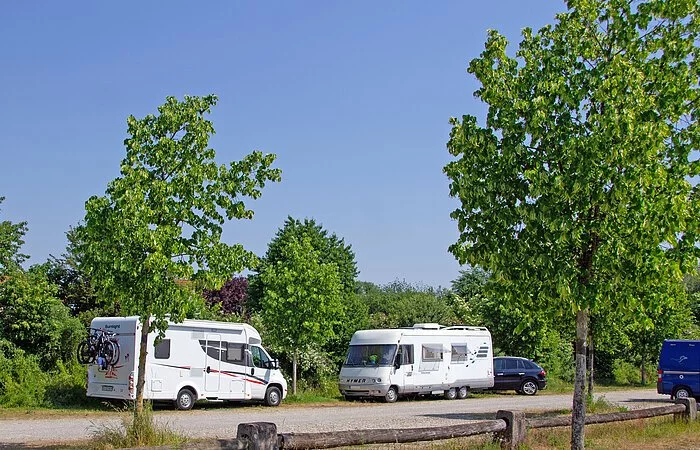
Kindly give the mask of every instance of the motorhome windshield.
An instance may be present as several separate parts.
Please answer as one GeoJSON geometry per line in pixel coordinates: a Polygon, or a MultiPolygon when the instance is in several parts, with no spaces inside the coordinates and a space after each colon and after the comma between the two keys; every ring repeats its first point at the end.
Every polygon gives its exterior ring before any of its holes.
{"type": "Polygon", "coordinates": [[[382,345],[350,345],[345,365],[348,366],[389,366],[393,364],[397,346],[396,344],[386,344],[382,345]]]}

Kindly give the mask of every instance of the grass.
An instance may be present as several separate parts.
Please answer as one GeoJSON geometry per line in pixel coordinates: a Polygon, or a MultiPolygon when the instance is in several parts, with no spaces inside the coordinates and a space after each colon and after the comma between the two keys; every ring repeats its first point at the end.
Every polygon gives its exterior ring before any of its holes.
{"type": "Polygon", "coordinates": [[[123,418],[121,425],[101,425],[92,430],[92,438],[85,448],[94,449],[109,449],[131,447],[172,445],[184,444],[188,438],[172,430],[168,424],[155,422],[150,404],[146,403],[143,414],[135,419],[130,413],[123,418]]]}
{"type": "MultiPolygon", "coordinates": [[[[641,448],[658,449],[691,449],[700,448],[700,421],[690,422],[676,421],[670,416],[648,419],[586,426],[585,437],[585,446],[589,449],[637,450],[641,448]]],[[[378,444],[349,448],[356,449],[371,449],[404,450],[413,449],[440,450],[500,450],[500,446],[492,441],[492,437],[488,435],[481,435],[472,437],[441,441],[398,444],[378,444]]],[[[523,450],[550,450],[570,448],[570,427],[528,430],[526,441],[519,448],[523,450]]]]}

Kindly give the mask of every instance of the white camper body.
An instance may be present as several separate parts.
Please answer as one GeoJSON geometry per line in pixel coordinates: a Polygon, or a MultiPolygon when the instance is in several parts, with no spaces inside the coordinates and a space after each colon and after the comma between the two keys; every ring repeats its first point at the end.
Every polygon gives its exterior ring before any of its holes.
{"type": "Polygon", "coordinates": [[[357,331],[352,337],[347,358],[339,375],[339,390],[346,398],[361,397],[381,397],[388,402],[396,401],[399,395],[412,394],[443,394],[449,399],[466,397],[471,389],[479,390],[492,387],[494,383],[492,342],[490,333],[486,328],[465,326],[443,327],[436,324],[417,324],[412,328],[364,330],[357,331]]]}
{"type": "MultiPolygon", "coordinates": [[[[155,347],[154,343],[157,333],[151,332],[148,336],[144,398],[152,400],[173,400],[179,409],[190,409],[196,400],[263,401],[269,405],[277,406],[287,394],[287,384],[278,368],[277,361],[272,359],[261,345],[260,334],[251,326],[246,324],[196,320],[185,320],[181,323],[169,323],[163,340],[155,347]]],[[[135,399],[140,349],[141,324],[137,316],[127,317],[97,317],[91,323],[92,328],[115,333],[120,350],[119,359],[114,365],[104,369],[96,364],[89,364],[88,369],[87,396],[129,400],[135,399]]]]}

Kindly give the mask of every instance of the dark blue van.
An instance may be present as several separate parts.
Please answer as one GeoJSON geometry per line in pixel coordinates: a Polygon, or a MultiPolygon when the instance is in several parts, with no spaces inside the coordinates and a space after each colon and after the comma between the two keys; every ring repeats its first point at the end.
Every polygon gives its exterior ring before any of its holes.
{"type": "Polygon", "coordinates": [[[675,398],[700,397],[700,340],[664,340],[660,355],[658,369],[657,390],[658,394],[667,394],[675,398]]]}

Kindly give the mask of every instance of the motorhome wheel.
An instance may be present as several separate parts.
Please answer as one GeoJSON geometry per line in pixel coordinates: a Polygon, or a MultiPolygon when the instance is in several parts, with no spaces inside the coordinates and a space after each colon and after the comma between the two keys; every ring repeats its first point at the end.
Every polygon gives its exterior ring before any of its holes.
{"type": "Polygon", "coordinates": [[[177,409],[182,410],[187,410],[191,409],[194,405],[195,401],[194,394],[188,389],[181,389],[177,395],[176,404],[177,409]]]}
{"type": "Polygon", "coordinates": [[[268,406],[278,406],[281,402],[281,392],[276,386],[272,386],[267,389],[265,397],[265,404],[268,406]]]}

